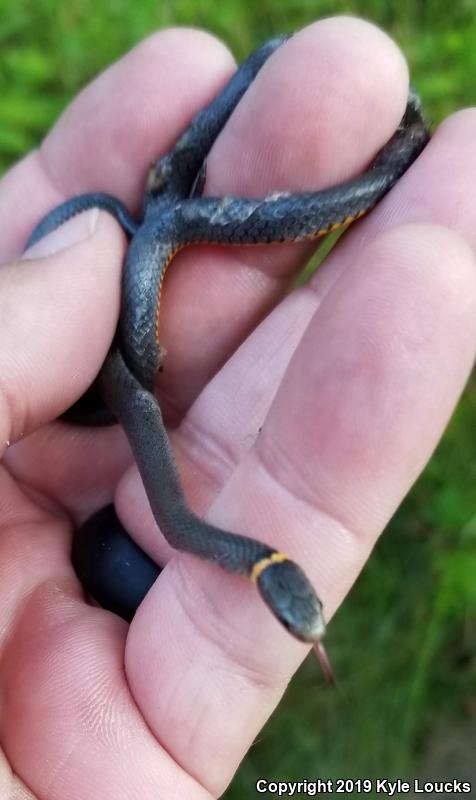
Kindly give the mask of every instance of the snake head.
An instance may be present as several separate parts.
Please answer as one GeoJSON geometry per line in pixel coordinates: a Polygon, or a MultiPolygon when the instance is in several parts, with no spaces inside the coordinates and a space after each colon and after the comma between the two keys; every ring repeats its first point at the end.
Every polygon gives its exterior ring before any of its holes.
{"type": "Polygon", "coordinates": [[[326,681],[333,686],[336,682],[332,667],[321,639],[325,633],[325,623],[322,610],[322,605],[311,583],[301,568],[291,560],[279,553],[275,553],[269,558],[264,560],[264,565],[255,577],[260,594],[274,615],[288,631],[301,641],[312,643],[326,681]]]}
{"type": "Polygon", "coordinates": [[[256,578],[258,588],[264,600],[272,612],[285,628],[299,640],[313,643],[319,641],[325,633],[325,624],[322,611],[322,605],[312,585],[301,568],[287,557],[280,560],[270,559],[267,565],[256,578]]]}

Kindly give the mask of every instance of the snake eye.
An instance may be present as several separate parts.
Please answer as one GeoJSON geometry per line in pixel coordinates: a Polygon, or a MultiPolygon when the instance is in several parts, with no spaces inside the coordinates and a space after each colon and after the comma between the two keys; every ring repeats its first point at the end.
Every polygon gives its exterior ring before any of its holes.
{"type": "Polygon", "coordinates": [[[310,582],[303,571],[292,561],[287,559],[270,563],[259,575],[257,579],[257,586],[264,600],[278,620],[298,639],[305,642],[315,642],[320,640],[325,632],[325,624],[322,612],[322,606],[310,582]]]}

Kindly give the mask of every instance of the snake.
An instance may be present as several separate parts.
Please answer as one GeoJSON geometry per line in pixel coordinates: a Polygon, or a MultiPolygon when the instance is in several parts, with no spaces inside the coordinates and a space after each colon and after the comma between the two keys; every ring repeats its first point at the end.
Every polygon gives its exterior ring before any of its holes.
{"type": "MultiPolygon", "coordinates": [[[[410,88],[405,112],[397,129],[362,175],[321,191],[297,193],[275,192],[260,198],[204,196],[207,157],[219,133],[265,63],[291,37],[286,34],[274,38],[259,47],[242,64],[210,104],[199,111],[171,149],[152,164],[145,184],[142,214],[136,220],[118,198],[98,191],[72,197],[49,212],[36,226],[26,244],[28,248],[76,214],[92,208],[102,209],[114,216],[129,237],[123,271],[120,316],[115,336],[93,387],[94,394],[80,401],[65,416],[68,423],[97,424],[120,423],[128,439],[157,526],[172,548],[208,560],[225,571],[251,579],[274,616],[298,640],[314,644],[327,672],[322,641],[325,631],[324,608],[313,585],[300,566],[271,544],[211,525],[196,514],[185,501],[180,478],[154,387],[165,355],[158,334],[164,276],[177,252],[190,244],[247,245],[314,240],[358,220],[379,202],[413,163],[428,142],[430,134],[417,93],[410,88]]],[[[100,605],[130,621],[161,569],[135,542],[121,524],[112,504],[98,511],[79,528],[73,539],[72,563],[84,588],[100,605]]]]}

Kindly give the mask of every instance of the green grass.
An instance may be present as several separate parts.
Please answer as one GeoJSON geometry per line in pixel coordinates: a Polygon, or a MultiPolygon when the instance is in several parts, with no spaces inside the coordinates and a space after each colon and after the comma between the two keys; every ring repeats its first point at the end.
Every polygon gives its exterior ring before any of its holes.
{"type": "MultiPolygon", "coordinates": [[[[416,774],[426,768],[444,775],[445,763],[431,763],[435,730],[443,730],[450,740],[476,713],[476,383],[473,379],[433,460],[389,526],[353,592],[331,626],[328,643],[340,682],[339,691],[323,690],[316,665],[309,660],[293,682],[282,705],[254,745],[227,794],[228,800],[254,796],[254,782],[258,777],[289,778],[399,776],[416,774]]],[[[476,16],[473,0],[347,0],[261,0],[226,0],[221,5],[214,0],[139,0],[69,0],[0,0],[0,170],[36,144],[72,95],[97,72],[152,30],[172,24],[196,25],[212,31],[229,43],[240,60],[259,42],[280,31],[291,30],[327,14],[345,12],[359,14],[385,27],[400,42],[410,62],[413,80],[423,96],[430,115],[436,122],[457,107],[476,102],[476,16]]],[[[467,752],[476,749],[474,737],[467,752]]]]}

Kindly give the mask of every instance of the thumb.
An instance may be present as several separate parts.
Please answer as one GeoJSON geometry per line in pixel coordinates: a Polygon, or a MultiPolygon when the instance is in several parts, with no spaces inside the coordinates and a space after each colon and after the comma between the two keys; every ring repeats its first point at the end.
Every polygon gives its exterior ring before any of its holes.
{"type": "Polygon", "coordinates": [[[10,443],[59,415],[75,401],[92,382],[103,361],[115,330],[119,306],[121,265],[125,249],[125,238],[116,222],[106,213],[93,209],[73,218],[32,247],[16,262],[5,264],[0,268],[0,452],[10,443]]]}

